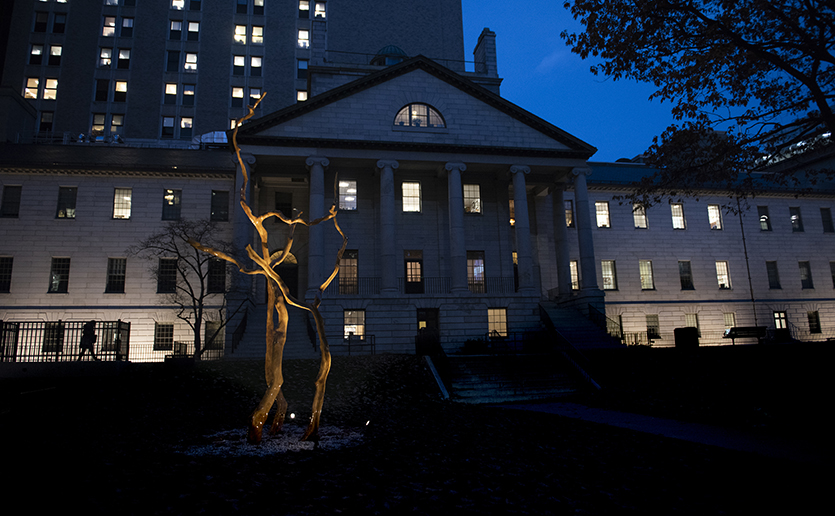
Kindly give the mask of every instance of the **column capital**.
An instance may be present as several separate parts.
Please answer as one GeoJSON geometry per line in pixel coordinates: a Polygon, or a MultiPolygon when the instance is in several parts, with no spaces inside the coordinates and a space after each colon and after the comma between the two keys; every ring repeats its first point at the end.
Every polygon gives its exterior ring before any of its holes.
{"type": "Polygon", "coordinates": [[[449,162],[444,165],[445,170],[449,172],[456,171],[462,172],[466,171],[467,167],[465,163],[459,162],[449,162]]]}
{"type": "Polygon", "coordinates": [[[521,165],[514,165],[509,168],[511,169],[510,170],[511,174],[516,174],[520,172],[524,174],[529,174],[530,172],[530,167],[521,165]]]}
{"type": "Polygon", "coordinates": [[[319,165],[324,168],[328,166],[329,162],[328,158],[324,157],[314,156],[306,158],[305,163],[308,168],[309,168],[315,165],[319,165]]]}
{"type": "Polygon", "coordinates": [[[395,160],[381,160],[383,159],[377,161],[376,166],[379,169],[390,168],[396,170],[399,166],[399,162],[395,160]]]}
{"type": "Polygon", "coordinates": [[[581,174],[585,176],[589,176],[593,173],[590,167],[576,167],[572,169],[571,174],[576,177],[580,176],[581,174]]]}
{"type": "MultiPolygon", "coordinates": [[[[257,161],[254,155],[250,153],[241,153],[241,158],[243,162],[247,165],[252,165],[257,161]]],[[[232,154],[230,158],[234,165],[239,165],[238,159],[236,155],[232,154]]]]}

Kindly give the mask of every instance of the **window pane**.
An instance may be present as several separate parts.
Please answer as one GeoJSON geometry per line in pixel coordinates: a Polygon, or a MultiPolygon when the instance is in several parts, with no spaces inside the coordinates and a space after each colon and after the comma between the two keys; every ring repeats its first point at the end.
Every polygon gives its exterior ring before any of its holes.
{"type": "Polygon", "coordinates": [[[339,280],[339,294],[358,294],[358,250],[346,250],[340,261],[339,280]]]}
{"type": "Polygon", "coordinates": [[[339,189],[339,210],[345,210],[352,211],[357,209],[357,190],[356,181],[350,180],[339,181],[338,187],[339,189]]]}
{"type": "Polygon", "coordinates": [[[685,221],[683,211],[683,205],[679,204],[671,204],[672,221],[674,229],[685,229],[685,221]]]}
{"type": "Polygon", "coordinates": [[[725,261],[717,261],[715,265],[716,265],[717,282],[720,289],[730,289],[731,285],[729,275],[728,263],[725,261]]]}
{"type": "Polygon", "coordinates": [[[507,310],[504,308],[488,308],[488,332],[491,337],[498,336],[506,337],[508,335],[507,326],[507,310]]]}
{"type": "Polygon", "coordinates": [[[416,182],[402,182],[403,212],[421,212],[421,200],[420,183],[416,182]]]}
{"type": "Polygon", "coordinates": [[[169,351],[173,350],[174,344],[174,324],[165,324],[155,323],[155,329],[153,349],[160,351],[169,351]]]}
{"type": "Polygon", "coordinates": [[[228,191],[214,191],[213,189],[211,197],[211,220],[218,221],[228,221],[228,216],[229,206],[228,191]]]}
{"type": "Polygon", "coordinates": [[[481,213],[480,186],[472,184],[463,184],[464,209],[465,213],[481,213]]]}
{"type": "Polygon", "coordinates": [[[597,227],[604,228],[610,228],[609,209],[608,202],[602,201],[604,202],[595,202],[597,227]]]}
{"type": "Polygon", "coordinates": [[[363,339],[365,335],[365,310],[344,310],[343,315],[343,333],[345,340],[352,336],[356,336],[363,339]]]}
{"type": "Polygon", "coordinates": [[[113,213],[113,219],[129,219],[131,215],[132,189],[116,188],[114,192],[113,213]]]}
{"type": "Polygon", "coordinates": [[[790,210],[791,227],[793,232],[803,232],[803,226],[799,207],[791,207],[790,210]]]}
{"type": "Polygon", "coordinates": [[[708,210],[709,222],[711,230],[722,230],[721,213],[719,205],[709,205],[708,210]]]}
{"type": "Polygon", "coordinates": [[[162,220],[179,220],[181,211],[181,190],[164,189],[162,216],[162,220]]]}
{"type": "Polygon", "coordinates": [[[77,187],[60,187],[59,189],[58,204],[56,212],[56,218],[75,218],[76,203],[77,191],[77,187]]]}
{"type": "Polygon", "coordinates": [[[13,266],[13,257],[0,257],[0,292],[5,293],[9,293],[11,290],[11,282],[13,266]]]}
{"type": "Polygon", "coordinates": [[[157,274],[157,279],[158,283],[157,288],[157,293],[173,293],[176,291],[177,277],[177,258],[161,258],[158,263],[157,274]]]}
{"type": "Polygon", "coordinates": [[[49,293],[64,293],[68,292],[68,281],[70,269],[70,258],[52,258],[52,261],[50,275],[49,293]]]}
{"type": "Polygon", "coordinates": [[[690,290],[694,289],[692,277],[691,265],[690,261],[678,261],[679,266],[681,289],[684,290],[690,290]]]}
{"type": "Polygon", "coordinates": [[[835,226],[833,226],[833,222],[830,208],[820,208],[823,232],[828,233],[835,232],[835,226]]]}
{"type": "Polygon", "coordinates": [[[109,258],[108,263],[106,287],[105,292],[112,293],[125,293],[126,258],[109,258]]]}
{"type": "Polygon", "coordinates": [[[760,224],[761,231],[771,231],[771,225],[767,206],[758,206],[758,216],[760,224]]]}
{"type": "Polygon", "coordinates": [[[226,263],[224,260],[213,257],[209,258],[208,265],[207,290],[210,293],[224,293],[226,290],[226,263]]]}
{"type": "Polygon", "coordinates": [[[810,262],[803,261],[805,262],[799,262],[799,266],[801,279],[801,284],[803,289],[810,289],[814,288],[813,284],[811,271],[810,262]]]}
{"type": "Polygon", "coordinates": [[[615,261],[609,260],[603,260],[601,264],[603,283],[603,290],[617,290],[617,282],[615,261]]]}
{"type": "Polygon", "coordinates": [[[776,261],[767,261],[766,264],[769,286],[770,289],[779,289],[781,288],[778,270],[776,261]]]}
{"type": "Polygon", "coordinates": [[[570,261],[570,272],[571,290],[580,290],[579,266],[577,261],[570,261]]]}
{"type": "Polygon", "coordinates": [[[637,205],[633,207],[633,219],[635,228],[647,228],[647,223],[645,206],[637,205]]]}
{"type": "Polygon", "coordinates": [[[8,185],[4,185],[3,189],[2,206],[0,206],[0,217],[17,218],[19,214],[21,200],[22,186],[8,185]]]}
{"type": "Polygon", "coordinates": [[[654,289],[654,284],[652,266],[652,262],[648,260],[640,260],[639,265],[641,285],[642,290],[650,290],[654,289]]]}
{"type": "Polygon", "coordinates": [[[484,255],[484,251],[467,251],[467,264],[469,288],[472,293],[484,293],[486,280],[485,276],[484,255]]]}

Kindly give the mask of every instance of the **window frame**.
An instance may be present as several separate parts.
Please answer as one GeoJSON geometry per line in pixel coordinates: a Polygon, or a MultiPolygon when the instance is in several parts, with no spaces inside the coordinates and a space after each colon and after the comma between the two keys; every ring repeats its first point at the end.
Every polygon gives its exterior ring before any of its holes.
{"type": "Polygon", "coordinates": [[[408,128],[424,130],[427,129],[446,129],[447,125],[443,116],[437,109],[426,103],[418,102],[414,102],[405,105],[399,109],[394,118],[392,124],[394,128],[408,128]],[[421,120],[425,120],[425,125],[421,125],[421,120]],[[421,112],[425,110],[425,114],[421,112]]]}
{"type": "Polygon", "coordinates": [[[487,308],[488,326],[488,337],[508,337],[507,308],[487,308]]]}
{"type": "Polygon", "coordinates": [[[343,309],[343,340],[348,340],[353,337],[359,337],[361,341],[366,339],[365,309],[343,309]],[[353,332],[348,330],[353,328],[353,332]]]}
{"type": "Polygon", "coordinates": [[[339,273],[338,290],[340,295],[357,295],[359,290],[358,285],[358,249],[346,249],[341,258],[339,264],[340,269],[339,273]]]}
{"type": "Polygon", "coordinates": [[[769,286],[769,289],[775,290],[777,289],[781,289],[781,285],[779,275],[779,270],[778,266],[777,261],[766,261],[766,269],[769,286]]]}
{"type": "Polygon", "coordinates": [[[132,212],[132,188],[118,188],[114,188],[113,204],[112,219],[117,220],[130,220],[132,212]],[[121,193],[121,201],[119,198],[121,193]]]}
{"type": "Polygon", "coordinates": [[[799,233],[804,232],[804,230],[800,207],[789,207],[791,228],[793,233],[799,233]]]}
{"type": "Polygon", "coordinates": [[[181,203],[182,189],[163,189],[163,196],[161,220],[168,221],[175,221],[181,219],[181,203]]]}
{"type": "Polygon", "coordinates": [[[338,205],[340,211],[355,211],[358,209],[357,180],[347,179],[340,179],[338,185],[338,205]]]}
{"type": "Polygon", "coordinates": [[[69,276],[71,267],[71,258],[67,257],[52,257],[50,271],[50,280],[47,293],[68,293],[69,276]]]}
{"type": "Polygon", "coordinates": [[[55,219],[75,219],[76,214],[77,192],[77,187],[59,187],[58,199],[57,202],[55,219]]]}
{"type": "Polygon", "coordinates": [[[601,260],[601,266],[602,286],[603,290],[618,290],[616,266],[616,260],[601,260]],[[607,287],[607,279],[609,284],[607,287]]]}
{"type": "Polygon", "coordinates": [[[695,290],[693,279],[691,261],[687,260],[680,260],[678,261],[681,290],[695,290]]]}
{"type": "Polygon", "coordinates": [[[720,290],[732,290],[732,285],[730,277],[729,262],[724,260],[718,260],[715,262],[716,272],[716,276],[718,285],[720,290]],[[723,279],[725,280],[723,283],[723,279]]]}
{"type": "Polygon", "coordinates": [[[486,278],[485,255],[484,251],[466,251],[468,289],[469,288],[470,292],[482,294],[486,292],[486,278]]]}
{"type": "Polygon", "coordinates": [[[0,256],[0,293],[11,293],[11,283],[14,265],[14,257],[10,256],[0,256]]]}
{"type": "Polygon", "coordinates": [[[772,231],[772,227],[770,219],[769,211],[768,206],[757,206],[758,219],[760,226],[760,231],[772,231]]]}
{"type": "Polygon", "coordinates": [[[211,195],[210,216],[210,220],[220,222],[227,222],[229,219],[229,190],[212,190],[211,195]]]}
{"type": "Polygon", "coordinates": [[[649,340],[657,340],[661,339],[660,326],[660,318],[658,314],[645,314],[646,325],[647,329],[647,336],[649,340]]]}
{"type": "Polygon", "coordinates": [[[0,218],[19,218],[22,194],[22,185],[3,185],[2,200],[0,203],[0,218]]]}
{"type": "Polygon", "coordinates": [[[575,228],[574,211],[573,200],[568,200],[564,200],[564,207],[566,224],[566,228],[575,228]]]}
{"type": "Polygon", "coordinates": [[[425,292],[424,285],[423,250],[404,250],[404,291],[408,294],[421,294],[425,292]]]}
{"type": "Polygon", "coordinates": [[[820,209],[822,225],[823,229],[823,233],[835,233],[835,226],[833,223],[831,208],[825,207],[821,207],[820,209]]]}
{"type": "Polygon", "coordinates": [[[177,292],[178,274],[178,258],[163,257],[158,259],[156,272],[157,282],[157,294],[173,294],[177,292]]]}
{"type": "Polygon", "coordinates": [[[655,290],[654,275],[652,265],[652,260],[639,260],[639,273],[641,288],[642,291],[650,291],[655,290]]]}
{"type": "Polygon", "coordinates": [[[125,293],[126,275],[126,258],[108,258],[107,267],[107,272],[105,289],[105,293],[125,293]]]}
{"type": "Polygon", "coordinates": [[[480,184],[462,184],[462,190],[464,202],[464,212],[468,214],[483,214],[482,208],[480,190],[480,184]]]}
{"type": "Polygon", "coordinates": [[[403,181],[401,184],[401,195],[402,213],[422,213],[422,200],[421,181],[403,181]]]}
{"type": "Polygon", "coordinates": [[[710,204],[707,206],[708,210],[708,219],[710,228],[712,231],[723,230],[723,223],[721,215],[721,210],[720,205],[714,204],[710,204]]]}
{"type": "Polygon", "coordinates": [[[595,214],[596,224],[597,228],[602,228],[611,229],[611,220],[608,201],[595,201],[595,214]]]}
{"type": "Polygon", "coordinates": [[[155,326],[153,346],[153,351],[173,351],[174,347],[174,324],[170,323],[163,323],[155,322],[155,326]]]}
{"type": "Polygon", "coordinates": [[[807,318],[809,325],[809,334],[818,334],[822,333],[822,328],[820,320],[819,311],[807,311],[807,318]]]}
{"type": "Polygon", "coordinates": [[[222,259],[214,257],[210,257],[207,262],[207,270],[206,283],[207,293],[212,294],[222,294],[226,292],[227,286],[227,262],[222,259]]]}
{"type": "Polygon", "coordinates": [[[811,263],[808,261],[799,261],[798,263],[800,272],[801,286],[802,289],[814,289],[813,277],[812,276],[811,263]]]}
{"type": "Polygon", "coordinates": [[[638,204],[633,206],[633,224],[635,229],[647,229],[648,225],[647,217],[646,212],[646,208],[644,205],[638,204]]]}
{"type": "Polygon", "coordinates": [[[579,272],[579,262],[576,260],[569,260],[569,272],[570,278],[571,290],[581,290],[581,280],[579,272]]]}
{"type": "Polygon", "coordinates": [[[683,203],[670,203],[671,211],[672,226],[674,230],[686,230],[686,220],[683,207],[683,203]],[[676,213],[677,209],[680,213],[676,213]]]}

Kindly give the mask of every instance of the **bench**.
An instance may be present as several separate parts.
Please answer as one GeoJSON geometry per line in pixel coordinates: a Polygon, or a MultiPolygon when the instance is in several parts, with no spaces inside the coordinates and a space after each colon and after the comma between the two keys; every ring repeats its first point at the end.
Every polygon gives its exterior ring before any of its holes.
{"type": "Polygon", "coordinates": [[[752,327],[733,327],[724,331],[723,338],[732,338],[732,345],[735,345],[735,338],[754,338],[761,339],[765,338],[767,328],[762,326],[754,326],[752,327]]]}

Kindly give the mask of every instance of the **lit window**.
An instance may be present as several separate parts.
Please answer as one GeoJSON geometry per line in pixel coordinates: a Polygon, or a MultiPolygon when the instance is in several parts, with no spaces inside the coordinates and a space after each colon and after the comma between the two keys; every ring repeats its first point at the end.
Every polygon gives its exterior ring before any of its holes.
{"type": "Polygon", "coordinates": [[[252,56],[250,62],[250,75],[254,77],[260,77],[262,72],[262,57],[258,56],[252,56]]]}
{"type": "MultiPolygon", "coordinates": [[[[167,324],[155,323],[155,327],[153,349],[157,351],[171,351],[174,347],[174,324],[167,324]]],[[[181,4],[183,0],[179,0],[181,4]]]]}
{"type": "Polygon", "coordinates": [[[113,214],[113,219],[130,219],[131,215],[132,189],[128,188],[116,188],[114,191],[113,214]]]}
{"type": "Polygon", "coordinates": [[[482,213],[480,195],[480,185],[474,184],[463,184],[464,209],[465,213],[482,213]]]}
{"type": "Polygon", "coordinates": [[[126,258],[109,258],[108,261],[105,293],[125,293],[126,266],[126,258]]]}
{"type": "Polygon", "coordinates": [[[60,66],[62,53],[62,46],[56,45],[52,45],[50,48],[50,53],[48,61],[48,66],[60,66]]]}
{"type": "Polygon", "coordinates": [[[509,199],[509,221],[511,226],[515,226],[515,202],[513,199],[509,199]]]}
{"type": "Polygon", "coordinates": [[[807,312],[807,316],[809,325],[809,332],[813,334],[822,332],[821,327],[820,319],[818,311],[811,311],[807,312]]]}
{"type": "Polygon", "coordinates": [[[356,181],[350,180],[341,180],[338,185],[339,191],[339,210],[343,210],[352,211],[357,210],[357,188],[356,181]]]}
{"type": "Polygon", "coordinates": [[[127,93],[127,81],[115,81],[114,102],[125,102],[127,93]]]}
{"type": "Polygon", "coordinates": [[[121,134],[124,123],[124,114],[111,114],[111,134],[121,134]]]}
{"type": "Polygon", "coordinates": [[[420,182],[403,182],[402,184],[403,212],[421,212],[421,199],[420,182]]]}
{"type": "Polygon", "coordinates": [[[579,265],[577,260],[572,260],[569,264],[571,288],[571,290],[580,290],[579,265]]]}
{"type": "Polygon", "coordinates": [[[57,98],[57,94],[58,80],[48,78],[45,80],[45,84],[43,92],[43,99],[48,100],[54,100],[57,98]]]}
{"type": "Polygon", "coordinates": [[[112,5],[114,6],[119,5],[119,0],[105,0],[105,5],[112,5]]]}
{"type": "Polygon", "coordinates": [[[790,218],[791,222],[792,232],[804,232],[803,225],[799,207],[790,207],[790,218]]]}
{"type": "Polygon", "coordinates": [[[356,337],[363,339],[365,338],[365,310],[344,310],[343,315],[343,334],[345,339],[356,337]]]}
{"type": "Polygon", "coordinates": [[[96,136],[102,136],[104,132],[106,119],[106,114],[102,113],[94,113],[92,116],[91,135],[96,136]]]}
{"type": "Polygon", "coordinates": [[[181,212],[181,190],[177,189],[165,189],[163,197],[162,220],[179,220],[181,212]]]}
{"type": "Polygon", "coordinates": [[[721,230],[722,228],[721,213],[719,205],[708,205],[708,212],[710,228],[712,230],[721,230]]]}
{"type": "Polygon", "coordinates": [[[229,191],[219,191],[213,190],[211,194],[211,211],[210,218],[214,221],[228,221],[229,209],[229,191]]]}
{"type": "Polygon", "coordinates": [[[671,209],[673,229],[678,229],[682,230],[685,229],[685,221],[682,204],[671,204],[671,209]]]}
{"type": "Polygon", "coordinates": [[[164,93],[164,104],[176,104],[177,92],[177,83],[166,83],[164,93]]]}
{"type": "Polygon", "coordinates": [[[253,0],[253,14],[256,15],[263,15],[264,13],[264,0],[253,0]]]}
{"type": "Polygon", "coordinates": [[[402,126],[430,128],[441,128],[446,127],[444,120],[440,113],[433,108],[425,104],[419,103],[410,104],[400,109],[397,114],[394,121],[394,126],[402,126]]]}
{"type": "Polygon", "coordinates": [[[634,227],[640,229],[646,229],[647,225],[646,208],[642,205],[633,205],[633,217],[634,227]]]}
{"type": "Polygon", "coordinates": [[[224,293],[226,290],[226,261],[214,257],[210,257],[208,263],[207,291],[210,293],[224,293]]]}
{"type": "Polygon", "coordinates": [[[110,67],[112,62],[112,48],[101,48],[100,51],[99,63],[99,67],[110,67]]]}
{"type": "Polygon", "coordinates": [[[193,131],[193,118],[189,117],[182,117],[180,125],[180,139],[188,139],[192,137],[193,131]]]}
{"type": "Polygon", "coordinates": [[[174,40],[180,40],[182,33],[183,22],[178,20],[171,20],[170,22],[169,39],[174,40]]]}
{"type": "Polygon", "coordinates": [[[300,59],[297,62],[297,79],[307,79],[308,69],[308,64],[309,64],[308,60],[300,59]]]}
{"type": "Polygon", "coordinates": [[[309,48],[309,31],[305,29],[298,29],[298,48],[309,48]]]}
{"type": "Polygon", "coordinates": [[[831,233],[835,232],[835,226],[833,226],[833,221],[831,212],[831,208],[820,208],[821,217],[823,230],[824,233],[831,233]]]}
{"type": "Polygon", "coordinates": [[[39,78],[27,78],[26,86],[24,89],[24,98],[31,99],[38,99],[39,83],[39,78]]]}
{"type": "Polygon", "coordinates": [[[656,314],[647,314],[646,317],[647,333],[649,339],[660,339],[660,331],[659,316],[656,314]]]}
{"type": "Polygon", "coordinates": [[[16,218],[19,216],[19,212],[21,200],[22,186],[12,185],[3,185],[2,207],[0,209],[0,216],[7,218],[16,218]]]}
{"type": "Polygon", "coordinates": [[[157,293],[173,293],[176,291],[177,279],[177,267],[178,263],[176,258],[160,258],[158,263],[157,276],[157,293]]]}
{"type": "Polygon", "coordinates": [[[505,337],[508,335],[507,326],[507,310],[504,308],[488,308],[488,333],[490,337],[505,337]]]}
{"type": "Polygon", "coordinates": [[[235,55],[233,58],[233,75],[238,76],[243,76],[245,73],[245,63],[246,59],[245,56],[235,55]]]}
{"type": "Polygon", "coordinates": [[[681,289],[684,290],[693,290],[694,286],[690,261],[678,261],[679,268],[681,289]]]}
{"type": "Polygon", "coordinates": [[[246,43],[247,35],[246,37],[247,27],[244,25],[235,25],[234,40],[236,43],[240,43],[244,44],[246,43]]]}
{"type": "Polygon", "coordinates": [[[297,90],[297,101],[299,102],[303,102],[308,100],[308,92],[305,90],[297,90]]]}
{"type": "Polygon", "coordinates": [[[639,267],[641,286],[641,290],[654,290],[654,284],[652,264],[651,260],[639,260],[639,267]]]}
{"type": "Polygon", "coordinates": [[[50,280],[48,291],[50,293],[64,293],[68,292],[68,283],[71,259],[69,258],[53,258],[51,263],[50,280]]]}
{"type": "Polygon", "coordinates": [[[187,41],[199,41],[199,22],[190,21],[188,24],[188,28],[187,41]]]}
{"type": "Polygon", "coordinates": [[[254,106],[258,101],[261,97],[261,89],[259,88],[250,88],[249,99],[249,105],[250,105],[254,106]]]}
{"type": "Polygon", "coordinates": [[[812,279],[812,275],[811,271],[810,262],[806,261],[799,262],[799,264],[801,283],[802,289],[812,289],[814,288],[812,279]]]}
{"type": "Polygon", "coordinates": [[[617,282],[615,261],[611,260],[603,260],[601,263],[603,286],[603,290],[617,290],[617,282]]]}
{"type": "Polygon", "coordinates": [[[485,293],[486,289],[486,285],[484,257],[484,251],[467,251],[467,260],[468,282],[469,290],[474,293],[485,293]]]}
{"type": "Polygon", "coordinates": [[[242,107],[243,105],[244,89],[241,87],[232,87],[232,96],[231,107],[242,107]]]}
{"type": "Polygon", "coordinates": [[[423,273],[422,261],[423,262],[422,250],[404,250],[405,274],[405,293],[410,294],[419,294],[424,292],[423,273]]]}
{"type": "Polygon", "coordinates": [[[129,69],[131,53],[130,49],[120,49],[118,57],[117,66],[118,69],[129,69]]]}
{"type": "Polygon", "coordinates": [[[309,18],[309,14],[310,6],[308,0],[299,0],[299,18],[305,19],[309,18]]]}
{"type": "Polygon", "coordinates": [[[596,215],[596,219],[597,227],[602,228],[609,228],[610,224],[609,209],[608,202],[604,201],[595,202],[596,215]]]}
{"type": "Polygon", "coordinates": [[[347,295],[358,294],[358,250],[346,250],[340,260],[339,267],[339,293],[347,295]]]}
{"type": "Polygon", "coordinates": [[[57,34],[64,33],[66,24],[66,14],[61,14],[57,13],[54,15],[53,26],[53,30],[52,32],[57,34]]]}
{"type": "Polygon", "coordinates": [[[252,26],[251,42],[254,44],[263,44],[263,27],[259,26],[252,26]]]}
{"type": "Polygon", "coordinates": [[[732,328],[736,326],[736,320],[735,313],[731,312],[723,312],[724,325],[726,329],[732,328]]]}
{"type": "Polygon", "coordinates": [[[700,338],[701,336],[699,324],[698,318],[698,314],[692,313],[685,313],[685,327],[696,328],[697,330],[697,334],[700,338]]]}
{"type": "Polygon", "coordinates": [[[171,8],[177,10],[183,10],[184,6],[185,0],[171,0],[171,8]]]}
{"type": "Polygon", "coordinates": [[[315,5],[315,17],[318,18],[325,18],[326,16],[326,4],[323,2],[316,2],[315,5]]]}
{"type": "Polygon", "coordinates": [[[197,63],[198,57],[197,53],[186,53],[184,67],[185,70],[195,72],[197,71],[197,63]]]}
{"type": "Polygon", "coordinates": [[[77,187],[59,187],[59,193],[56,214],[56,218],[60,218],[75,219],[76,209],[77,187]]]}
{"type": "Polygon", "coordinates": [[[728,262],[724,261],[716,261],[716,267],[717,281],[720,289],[730,289],[731,287],[729,272],[728,262]]]}
{"type": "Polygon", "coordinates": [[[44,46],[39,44],[32,44],[30,51],[29,64],[36,65],[40,65],[42,62],[43,50],[44,52],[44,46]]]}
{"type": "Polygon", "coordinates": [[[195,90],[196,86],[192,84],[184,84],[183,87],[182,105],[187,106],[193,106],[195,103],[195,90]]]}
{"type": "Polygon", "coordinates": [[[776,261],[766,261],[766,266],[769,285],[769,289],[781,289],[781,285],[779,275],[777,263],[776,261]]]}
{"type": "Polygon", "coordinates": [[[758,206],[757,208],[761,231],[772,231],[769,215],[768,206],[758,206]]]}
{"type": "Polygon", "coordinates": [[[785,329],[788,327],[787,318],[787,313],[783,311],[774,311],[773,316],[775,329],[785,329]]]}
{"type": "Polygon", "coordinates": [[[574,221],[573,200],[565,200],[564,203],[566,226],[568,228],[574,228],[574,221]]]}
{"type": "Polygon", "coordinates": [[[0,256],[0,292],[7,293],[11,292],[11,282],[13,266],[13,257],[6,257],[0,256]]]}
{"type": "Polygon", "coordinates": [[[175,120],[174,117],[162,117],[162,127],[161,138],[174,138],[174,124],[175,120]]]}
{"type": "Polygon", "coordinates": [[[134,23],[134,18],[122,18],[122,25],[120,33],[120,37],[132,37],[133,33],[134,23]]]}
{"type": "Polygon", "coordinates": [[[105,16],[103,19],[102,37],[111,37],[115,36],[116,17],[109,16],[105,16]]]}

